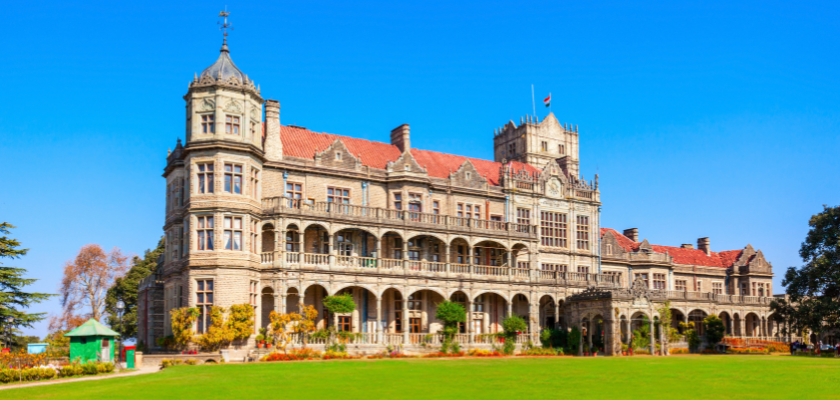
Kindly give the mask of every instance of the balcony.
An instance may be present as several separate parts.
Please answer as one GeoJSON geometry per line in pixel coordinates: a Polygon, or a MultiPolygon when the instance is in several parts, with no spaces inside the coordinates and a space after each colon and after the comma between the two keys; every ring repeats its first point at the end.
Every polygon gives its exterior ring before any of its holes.
{"type": "MultiPolygon", "coordinates": [[[[264,265],[279,265],[286,268],[331,271],[341,271],[393,275],[505,281],[547,283],[568,286],[588,287],[592,286],[620,288],[621,284],[615,275],[532,270],[521,268],[511,268],[507,266],[498,266],[419,261],[350,256],[336,256],[325,254],[320,254],[289,252],[276,252],[274,253],[263,253],[261,257],[264,265]]],[[[528,265],[528,263],[522,263],[518,265],[528,265]]]]}
{"type": "Polygon", "coordinates": [[[443,230],[469,234],[500,236],[523,239],[535,240],[537,236],[536,226],[507,222],[465,218],[401,210],[395,210],[347,204],[343,204],[328,202],[306,202],[299,199],[292,199],[280,197],[263,198],[262,205],[263,213],[268,215],[277,214],[326,219],[335,219],[343,222],[385,225],[415,229],[424,229],[443,230]]]}
{"type": "Polygon", "coordinates": [[[679,291],[668,291],[668,300],[690,300],[705,301],[723,304],[737,304],[748,305],[752,304],[757,305],[769,305],[773,298],[774,297],[752,296],[747,296],[720,294],[705,292],[679,291]]]}

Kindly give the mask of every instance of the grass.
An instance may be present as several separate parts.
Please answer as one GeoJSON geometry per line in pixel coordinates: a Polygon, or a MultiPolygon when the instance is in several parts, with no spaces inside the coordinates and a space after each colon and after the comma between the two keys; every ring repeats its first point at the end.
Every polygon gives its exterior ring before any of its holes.
{"type": "Polygon", "coordinates": [[[71,382],[55,385],[14,389],[1,392],[4,398],[15,399],[40,398],[82,399],[103,398],[140,399],[273,398],[314,399],[445,398],[461,400],[475,399],[566,398],[654,399],[667,398],[718,399],[722,398],[757,399],[821,398],[840,399],[840,360],[783,356],[674,356],[664,357],[463,359],[459,360],[406,359],[400,360],[270,363],[171,367],[158,373],[86,382],[71,382]]]}

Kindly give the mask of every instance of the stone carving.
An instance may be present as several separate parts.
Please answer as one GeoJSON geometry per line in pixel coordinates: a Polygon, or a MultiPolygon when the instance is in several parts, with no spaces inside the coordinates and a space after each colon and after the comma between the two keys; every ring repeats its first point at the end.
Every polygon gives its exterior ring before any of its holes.
{"type": "Polygon", "coordinates": [[[227,112],[239,114],[243,113],[242,112],[242,107],[239,102],[238,102],[231,100],[229,100],[224,109],[227,112]]]}
{"type": "Polygon", "coordinates": [[[209,98],[205,98],[202,103],[201,106],[201,111],[211,111],[215,109],[215,104],[214,100],[209,98]]]}
{"type": "Polygon", "coordinates": [[[552,177],[546,186],[546,195],[550,197],[556,198],[560,198],[562,194],[562,185],[560,181],[556,177],[552,177]]]}
{"type": "Polygon", "coordinates": [[[259,112],[258,114],[257,108],[252,108],[250,114],[251,121],[258,122],[260,118],[259,112]]]}

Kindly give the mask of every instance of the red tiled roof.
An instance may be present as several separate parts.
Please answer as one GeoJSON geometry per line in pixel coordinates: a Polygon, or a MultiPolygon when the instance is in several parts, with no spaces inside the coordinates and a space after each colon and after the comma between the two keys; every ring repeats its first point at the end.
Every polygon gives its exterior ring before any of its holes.
{"type": "MultiPolygon", "coordinates": [[[[338,139],[342,141],[352,155],[361,158],[362,164],[379,169],[385,169],[388,162],[396,161],[402,154],[396,146],[387,143],[311,131],[304,128],[285,126],[281,126],[281,139],[283,146],[283,155],[308,159],[314,158],[315,153],[323,151],[338,139]]],[[[426,169],[430,177],[448,178],[450,173],[457,171],[465,161],[469,160],[481,176],[485,176],[491,185],[499,185],[501,163],[432,151],[416,149],[411,149],[411,153],[420,166],[426,169]]],[[[517,162],[510,162],[511,168],[515,171],[524,170],[531,173],[539,173],[538,169],[530,165],[517,162]]]]}
{"type": "MultiPolygon", "coordinates": [[[[650,245],[655,253],[667,253],[673,258],[673,262],[677,264],[727,268],[733,265],[740,255],[743,250],[731,250],[720,252],[710,252],[710,255],[706,255],[702,250],[668,246],[654,245],[650,245]]],[[[639,242],[634,242],[622,234],[610,228],[601,228],[601,237],[608,232],[612,232],[615,236],[620,246],[627,251],[632,252],[637,250],[640,244],[639,242]]]]}

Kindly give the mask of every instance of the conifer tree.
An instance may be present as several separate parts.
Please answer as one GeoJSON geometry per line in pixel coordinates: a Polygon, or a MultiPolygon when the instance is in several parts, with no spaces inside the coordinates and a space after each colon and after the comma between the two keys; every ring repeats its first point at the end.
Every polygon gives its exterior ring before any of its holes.
{"type": "MultiPolygon", "coordinates": [[[[32,293],[24,291],[25,287],[33,284],[38,280],[25,278],[26,269],[7,266],[0,261],[0,325],[5,324],[6,318],[11,315],[14,319],[14,327],[26,327],[31,328],[33,324],[46,318],[46,313],[28,313],[24,310],[35,304],[45,300],[54,295],[45,293],[32,293]]],[[[10,234],[9,230],[16,227],[7,222],[3,222],[0,226],[0,252],[0,260],[7,258],[14,260],[26,255],[29,249],[20,249],[20,244],[16,239],[6,236],[10,234]]]]}

